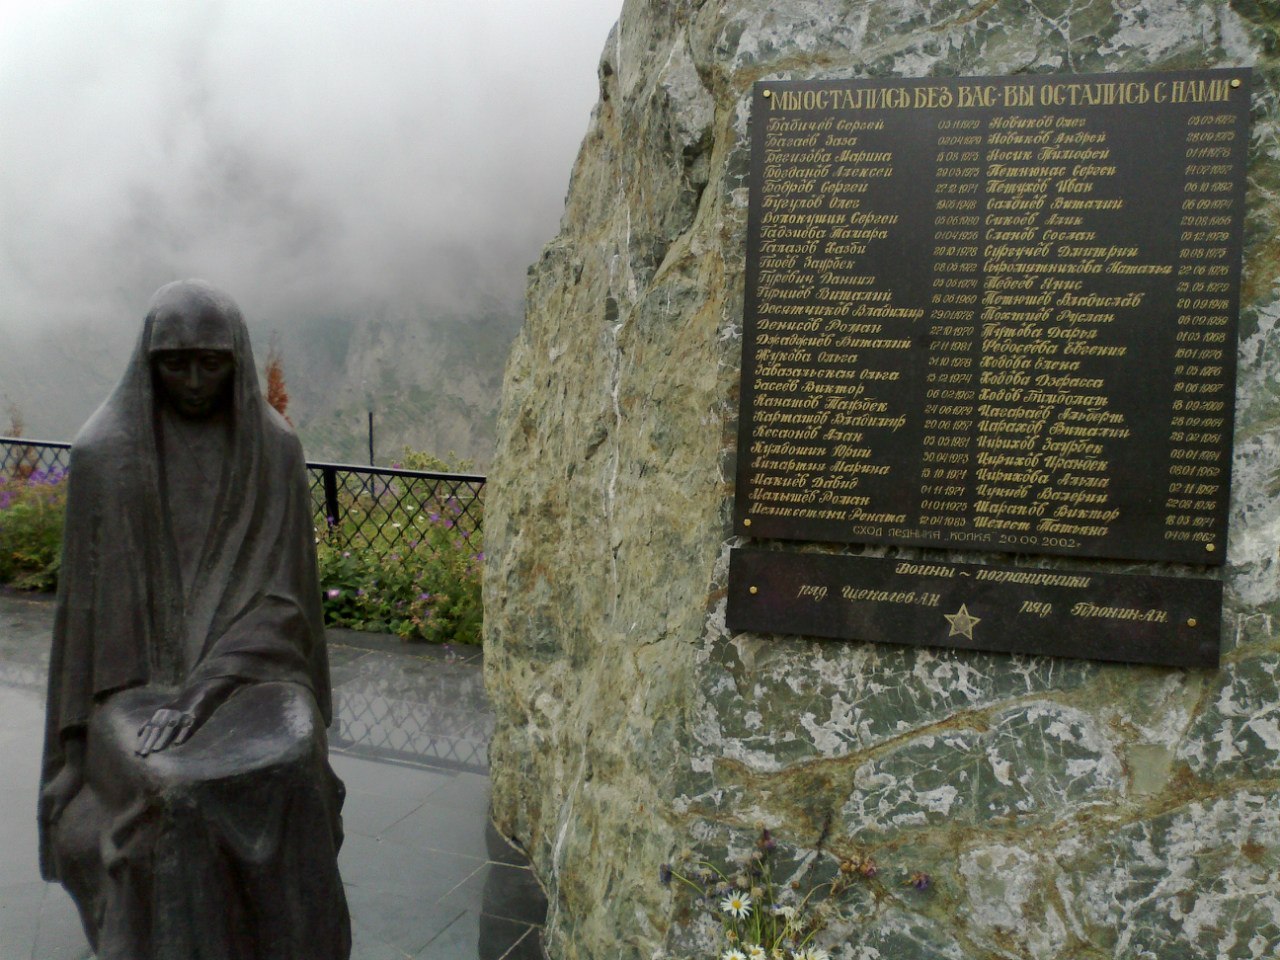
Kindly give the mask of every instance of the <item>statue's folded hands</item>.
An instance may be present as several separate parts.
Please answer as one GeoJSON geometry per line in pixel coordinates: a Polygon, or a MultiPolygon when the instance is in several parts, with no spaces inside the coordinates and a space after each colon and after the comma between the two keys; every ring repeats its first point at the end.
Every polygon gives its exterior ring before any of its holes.
{"type": "Polygon", "coordinates": [[[204,680],[187,687],[178,698],[158,710],[138,731],[138,745],[136,751],[140,757],[162,750],[171,745],[182,745],[201,727],[223,701],[233,693],[238,683],[235,678],[225,677],[204,680]]]}

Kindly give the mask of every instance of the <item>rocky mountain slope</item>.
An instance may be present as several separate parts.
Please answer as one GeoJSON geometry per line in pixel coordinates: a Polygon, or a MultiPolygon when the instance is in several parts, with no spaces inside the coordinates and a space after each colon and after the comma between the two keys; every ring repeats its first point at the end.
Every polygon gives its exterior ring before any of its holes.
{"type": "MultiPolygon", "coordinates": [[[[367,411],[374,410],[376,463],[391,464],[407,446],[443,457],[451,452],[484,467],[491,455],[502,367],[519,322],[518,306],[497,302],[466,312],[443,313],[375,308],[363,316],[308,317],[264,320],[248,317],[259,369],[264,368],[272,341],[279,345],[290,403],[288,410],[311,460],[368,463],[367,411]]],[[[19,412],[28,437],[53,440],[70,439],[113,387],[134,344],[134,330],[107,332],[93,326],[61,326],[0,334],[0,433],[8,426],[8,406],[19,412]]]]}

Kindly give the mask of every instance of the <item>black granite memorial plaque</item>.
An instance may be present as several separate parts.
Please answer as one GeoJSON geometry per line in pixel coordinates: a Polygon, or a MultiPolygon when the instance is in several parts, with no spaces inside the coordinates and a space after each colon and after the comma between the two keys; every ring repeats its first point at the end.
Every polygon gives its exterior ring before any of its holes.
{"type": "Polygon", "coordinates": [[[1218,665],[1222,583],[1211,579],[1132,575],[791,552],[739,548],[731,553],[727,625],[734,629],[991,651],[1018,652],[1093,659],[1197,667],[1218,665]]]}
{"type": "Polygon", "coordinates": [[[1157,73],[989,78],[758,83],[755,90],[735,528],[743,536],[1220,564],[1226,541],[1250,77],[1248,69],[1157,73]]]}
{"type": "MultiPolygon", "coordinates": [[[[758,83],[755,89],[735,530],[752,538],[902,545],[1220,565],[1226,546],[1250,80],[1248,69],[1107,75],[758,83]]],[[[737,629],[1185,665],[1216,664],[1222,583],[1202,577],[1141,577],[1102,571],[1075,573],[752,550],[733,552],[727,622],[737,629]]]]}

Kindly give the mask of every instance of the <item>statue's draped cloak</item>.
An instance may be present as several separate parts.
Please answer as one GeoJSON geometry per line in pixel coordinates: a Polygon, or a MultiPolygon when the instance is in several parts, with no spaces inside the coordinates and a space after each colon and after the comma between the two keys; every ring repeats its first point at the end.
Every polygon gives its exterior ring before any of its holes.
{"type": "MultiPolygon", "coordinates": [[[[236,306],[201,284],[194,289],[230,338],[234,362],[227,413],[218,419],[226,452],[216,486],[206,531],[180,529],[193,512],[167,503],[164,444],[177,438],[162,428],[151,365],[156,323],[165,323],[164,309],[152,308],[121,382],[72,443],[62,562],[51,655],[42,788],[63,769],[67,737],[86,739],[88,784],[64,814],[102,855],[93,870],[71,865],[54,828],[41,823],[41,869],[47,880],[62,880],[76,897],[91,940],[105,935],[99,925],[143,920],[100,916],[121,908],[108,875],[125,862],[158,889],[176,880],[163,874],[174,865],[248,852],[258,866],[332,875],[310,894],[324,902],[294,907],[333,915],[320,925],[340,941],[346,929],[346,909],[336,868],[342,786],[329,770],[323,735],[332,711],[316,564],[310,500],[301,448],[290,427],[262,398],[246,328],[236,306]],[[128,724],[140,723],[188,684],[215,677],[246,681],[187,742],[142,759],[131,755],[128,724]],[[251,730],[256,722],[266,729],[258,754],[280,748],[282,769],[256,758],[262,784],[228,771],[213,742],[229,728],[251,730]],[[197,834],[208,847],[162,856],[148,845],[180,845],[197,834]],[[177,828],[193,804],[201,805],[202,827],[177,828]],[[178,552],[178,538],[197,534],[203,546],[178,552]],[[321,861],[310,864],[299,842],[319,852],[321,861]],[[171,767],[179,781],[177,787],[163,779],[171,767]],[[261,818],[263,809],[276,809],[275,821],[261,818]],[[101,865],[101,878],[85,881],[101,865]]],[[[165,949],[161,902],[145,907],[148,946],[130,946],[165,960],[214,935],[198,923],[165,949]]],[[[270,933],[276,946],[208,952],[209,957],[346,957],[344,947],[283,946],[293,933],[270,933]]],[[[243,887],[252,871],[241,861],[225,866],[243,887]]],[[[315,922],[307,916],[277,918],[282,925],[315,922]]],[[[249,944],[257,935],[241,930],[230,940],[249,944]]],[[[316,879],[276,876],[276,885],[316,879]]]]}

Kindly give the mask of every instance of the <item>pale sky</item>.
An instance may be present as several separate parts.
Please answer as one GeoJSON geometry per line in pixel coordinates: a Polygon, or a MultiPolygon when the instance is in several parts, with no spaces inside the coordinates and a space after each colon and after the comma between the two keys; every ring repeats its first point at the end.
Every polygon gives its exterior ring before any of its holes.
{"type": "Polygon", "coordinates": [[[571,167],[597,97],[596,65],[622,0],[149,0],[0,0],[0,332],[105,320],[135,328],[152,290],[171,279],[199,275],[227,289],[250,315],[342,314],[378,301],[395,308],[463,306],[485,296],[518,301],[526,268],[557,229],[571,167]]]}

